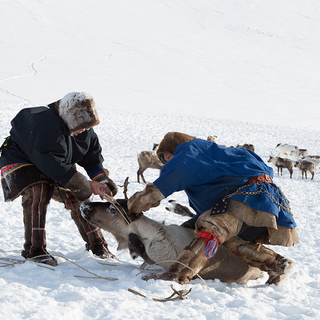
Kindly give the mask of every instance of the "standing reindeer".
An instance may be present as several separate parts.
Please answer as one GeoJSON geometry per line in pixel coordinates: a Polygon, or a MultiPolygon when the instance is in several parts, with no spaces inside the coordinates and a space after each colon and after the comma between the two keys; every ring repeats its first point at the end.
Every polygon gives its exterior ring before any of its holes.
{"type": "Polygon", "coordinates": [[[290,172],[290,178],[292,178],[294,162],[292,160],[288,159],[286,159],[279,157],[270,156],[269,161],[268,159],[269,164],[270,162],[274,164],[273,165],[277,167],[278,171],[278,175],[279,175],[279,171],[281,171],[281,177],[282,175],[282,169],[285,168],[290,172]]]}
{"type": "Polygon", "coordinates": [[[307,172],[308,170],[311,174],[311,180],[313,180],[314,176],[315,169],[315,165],[313,162],[304,160],[302,161],[297,161],[294,166],[296,167],[301,171],[302,175],[302,179],[304,179],[304,175],[306,180],[307,178],[307,172]]]}
{"type": "Polygon", "coordinates": [[[286,144],[282,144],[280,143],[274,148],[276,149],[280,152],[289,154],[293,151],[299,150],[298,149],[298,147],[293,145],[286,144]]]}
{"type": "Polygon", "coordinates": [[[143,151],[138,154],[137,158],[139,166],[139,168],[137,172],[137,180],[139,184],[140,182],[140,175],[144,183],[146,183],[143,173],[147,168],[158,169],[160,170],[163,165],[163,164],[155,153],[157,149],[159,144],[155,143],[153,147],[152,151],[143,151]]]}

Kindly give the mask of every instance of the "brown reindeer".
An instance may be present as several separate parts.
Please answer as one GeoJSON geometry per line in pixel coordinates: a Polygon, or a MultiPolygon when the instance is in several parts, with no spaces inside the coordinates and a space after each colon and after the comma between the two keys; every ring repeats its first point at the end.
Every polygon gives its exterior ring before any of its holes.
{"type": "Polygon", "coordinates": [[[297,161],[294,166],[295,167],[299,168],[302,174],[302,179],[304,179],[304,175],[306,180],[307,178],[307,172],[308,170],[311,174],[311,180],[313,180],[314,176],[315,169],[315,165],[314,163],[309,161],[304,160],[302,161],[297,161]]]}
{"type": "Polygon", "coordinates": [[[144,183],[146,183],[143,173],[147,168],[158,169],[160,170],[163,165],[163,164],[159,159],[155,152],[158,148],[158,144],[154,144],[152,151],[143,151],[138,154],[137,158],[139,166],[139,168],[137,172],[137,180],[139,184],[140,182],[140,175],[144,183]]]}
{"type": "Polygon", "coordinates": [[[208,141],[215,142],[216,144],[216,139],[219,138],[215,135],[213,136],[209,135],[207,138],[208,141]]]}
{"type": "Polygon", "coordinates": [[[282,169],[285,168],[290,172],[290,178],[292,178],[294,162],[292,160],[288,159],[286,159],[279,157],[270,156],[269,161],[268,159],[269,164],[270,162],[274,164],[273,165],[277,167],[278,171],[278,175],[279,175],[279,171],[281,171],[281,177],[282,175],[282,169]]]}
{"type": "Polygon", "coordinates": [[[319,158],[315,158],[318,156],[309,156],[305,157],[303,157],[303,158],[299,160],[301,161],[308,161],[314,163],[315,167],[315,169],[320,169],[320,156],[319,158]]]}
{"type": "Polygon", "coordinates": [[[219,137],[215,135],[213,136],[209,135],[207,138],[208,141],[216,143],[221,146],[227,148],[227,146],[226,145],[218,144],[216,140],[216,139],[219,137]]]}
{"type": "MultiPolygon", "coordinates": [[[[83,202],[81,206],[81,213],[83,217],[95,225],[111,233],[116,239],[118,243],[118,250],[122,250],[128,248],[133,259],[141,256],[147,264],[152,264],[156,263],[166,269],[178,256],[187,245],[194,239],[195,235],[194,230],[175,225],[166,225],[146,217],[143,213],[137,215],[127,210],[127,200],[119,199],[115,205],[109,202],[83,202]],[[120,212],[119,207],[124,210],[127,216],[127,222],[120,212]]],[[[260,277],[263,273],[258,269],[250,266],[233,253],[235,245],[237,247],[240,255],[240,250],[250,250],[250,245],[245,241],[235,237],[219,246],[217,253],[200,272],[199,275],[204,279],[219,279],[224,282],[230,283],[235,282],[239,284],[250,280],[254,280],[260,277]]]]}
{"type": "Polygon", "coordinates": [[[241,145],[237,145],[236,148],[244,148],[250,150],[250,151],[255,152],[255,148],[254,145],[245,143],[246,144],[241,145]]]}

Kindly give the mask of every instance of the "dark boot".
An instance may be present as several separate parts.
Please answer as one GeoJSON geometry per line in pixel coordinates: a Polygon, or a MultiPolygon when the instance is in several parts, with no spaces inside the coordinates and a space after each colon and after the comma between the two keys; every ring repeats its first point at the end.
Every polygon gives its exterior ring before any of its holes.
{"type": "MultiPolygon", "coordinates": [[[[113,258],[113,259],[117,258],[109,251],[107,242],[105,240],[100,228],[96,228],[96,229],[87,232],[87,234],[89,241],[86,245],[86,249],[91,251],[97,256],[103,259],[113,258]]],[[[81,215],[80,214],[80,218],[84,220],[81,215]]]]}
{"type": "Polygon", "coordinates": [[[257,268],[268,273],[269,277],[267,284],[274,284],[278,285],[280,282],[289,278],[294,271],[295,267],[295,263],[290,260],[285,258],[279,254],[261,244],[254,243],[250,243],[238,237],[235,237],[224,243],[224,244],[229,250],[233,252],[242,260],[246,263],[253,267],[257,268]]]}
{"type": "Polygon", "coordinates": [[[55,258],[48,253],[46,249],[46,239],[45,228],[47,207],[53,194],[53,187],[45,183],[40,183],[30,187],[23,192],[22,197],[22,202],[24,219],[25,233],[25,240],[24,249],[20,254],[27,259],[31,259],[36,262],[55,266],[58,264],[55,258]]]}
{"type": "Polygon", "coordinates": [[[79,232],[83,239],[86,243],[86,249],[92,251],[96,255],[103,259],[112,258],[116,257],[109,251],[107,242],[105,240],[100,228],[96,227],[91,224],[81,216],[80,208],[80,204],[81,204],[73,194],[65,189],[61,188],[55,188],[53,199],[59,202],[64,203],[66,209],[71,211],[71,216],[77,226],[79,232]]]}

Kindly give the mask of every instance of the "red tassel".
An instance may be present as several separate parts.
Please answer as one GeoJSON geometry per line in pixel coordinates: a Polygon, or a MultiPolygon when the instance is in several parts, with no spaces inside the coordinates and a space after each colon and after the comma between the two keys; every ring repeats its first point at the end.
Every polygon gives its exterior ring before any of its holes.
{"type": "Polygon", "coordinates": [[[197,237],[201,238],[206,239],[206,245],[207,245],[209,241],[214,239],[218,242],[216,243],[219,244],[219,241],[217,237],[212,233],[204,231],[202,231],[197,234],[197,237]]]}
{"type": "Polygon", "coordinates": [[[206,239],[206,245],[204,251],[204,256],[205,256],[209,259],[214,256],[215,253],[218,247],[219,241],[217,237],[213,234],[209,232],[204,231],[197,233],[197,237],[201,238],[206,239]]]}

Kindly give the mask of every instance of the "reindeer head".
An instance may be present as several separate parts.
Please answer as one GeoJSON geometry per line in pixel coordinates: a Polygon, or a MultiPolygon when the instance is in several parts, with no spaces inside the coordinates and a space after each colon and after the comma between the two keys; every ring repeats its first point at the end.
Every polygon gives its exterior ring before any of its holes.
{"type": "Polygon", "coordinates": [[[267,160],[268,163],[272,162],[272,159],[275,158],[271,155],[270,154],[268,161],[267,160]]]}
{"type": "Polygon", "coordinates": [[[116,239],[118,243],[118,250],[122,250],[128,247],[128,234],[133,231],[130,227],[130,223],[140,218],[144,214],[136,214],[128,211],[126,198],[117,200],[117,205],[109,202],[92,202],[86,201],[81,204],[80,209],[82,217],[94,225],[102,229],[111,233],[116,239]]]}

